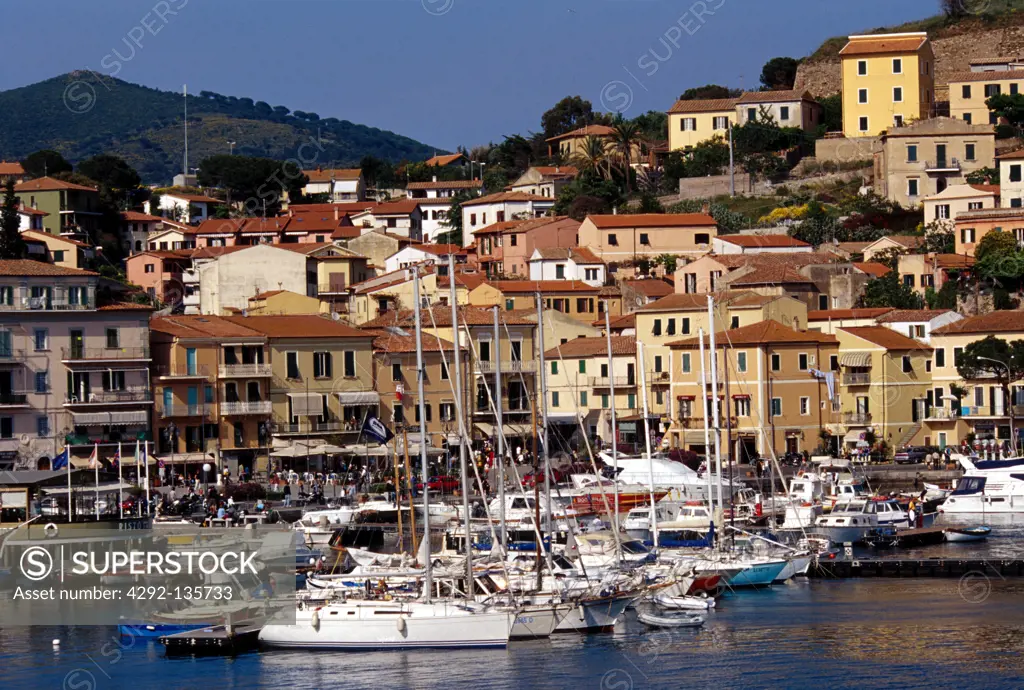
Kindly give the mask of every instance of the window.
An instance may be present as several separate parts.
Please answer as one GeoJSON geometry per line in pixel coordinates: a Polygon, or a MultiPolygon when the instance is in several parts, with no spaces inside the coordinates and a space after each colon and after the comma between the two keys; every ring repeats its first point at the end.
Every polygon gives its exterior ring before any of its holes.
{"type": "Polygon", "coordinates": [[[588,395],[586,391],[580,391],[580,407],[586,407],[588,403],[588,395]]]}
{"type": "Polygon", "coordinates": [[[555,275],[556,279],[561,280],[565,279],[565,264],[556,264],[555,269],[555,275]]]}
{"type": "Polygon", "coordinates": [[[666,335],[671,336],[676,334],[676,322],[675,318],[669,318],[667,321],[666,335]]]}
{"type": "Polygon", "coordinates": [[[121,391],[125,390],[125,371],[104,371],[102,374],[102,387],[104,391],[121,391]]]}
{"type": "Polygon", "coordinates": [[[912,274],[907,274],[903,276],[903,284],[908,287],[915,288],[915,276],[912,274]]]}
{"type": "Polygon", "coordinates": [[[79,305],[83,306],[87,305],[87,295],[85,287],[70,287],[68,290],[68,303],[72,305],[79,305]]]}
{"type": "Polygon", "coordinates": [[[662,365],[663,363],[661,354],[654,357],[654,373],[662,373],[662,365]]]}
{"type": "Polygon", "coordinates": [[[350,378],[356,376],[355,351],[344,351],[344,376],[350,378]]]}
{"type": "MultiPolygon", "coordinates": [[[[206,404],[210,404],[214,403],[214,387],[209,385],[204,387],[204,400],[206,404]]],[[[211,435],[216,436],[216,433],[211,435]]]]}
{"type": "Polygon", "coordinates": [[[970,161],[976,160],[976,145],[972,143],[965,144],[965,160],[970,161]]]}
{"type": "Polygon", "coordinates": [[[629,409],[636,409],[636,393],[629,393],[627,396],[627,405],[629,409]]]}
{"type": "Polygon", "coordinates": [[[743,373],[747,371],[747,352],[737,352],[737,368],[738,372],[743,373]]]}
{"type": "Polygon", "coordinates": [[[723,130],[728,129],[728,116],[717,116],[713,118],[713,130],[723,130]]]}
{"type": "Polygon", "coordinates": [[[479,357],[480,361],[485,362],[489,362],[491,359],[491,344],[490,340],[481,340],[479,343],[479,357]]]}
{"type": "Polygon", "coordinates": [[[868,64],[866,60],[858,60],[858,76],[866,76],[868,73],[868,64]]]}
{"type": "Polygon", "coordinates": [[[609,374],[609,369],[607,364],[601,364],[600,369],[600,376],[603,378],[607,378],[609,374]]]}
{"type": "Polygon", "coordinates": [[[450,380],[449,369],[446,361],[442,359],[440,363],[440,380],[450,380]]]}
{"type": "Polygon", "coordinates": [[[1010,208],[1021,208],[1023,199],[1019,198],[1010,198],[1010,208]]]}
{"type": "Polygon", "coordinates": [[[893,102],[898,103],[903,101],[903,91],[902,87],[893,87],[893,102]]]}
{"type": "Polygon", "coordinates": [[[902,115],[894,115],[894,126],[898,128],[904,126],[904,119],[902,115]]]}
{"type": "Polygon", "coordinates": [[[918,149],[917,145],[907,145],[907,162],[917,162],[918,158],[918,149]]]}
{"type": "Polygon", "coordinates": [[[106,348],[119,348],[119,330],[116,328],[106,328],[106,348]]]}
{"type": "Polygon", "coordinates": [[[985,84],[984,87],[984,92],[986,99],[991,97],[996,96],[1001,94],[1001,86],[998,84],[985,84]]]}
{"type": "Polygon", "coordinates": [[[313,365],[314,378],[330,378],[332,375],[332,356],[330,352],[314,352],[313,365]]]}
{"type": "Polygon", "coordinates": [[[810,414],[810,397],[800,397],[800,415],[806,416],[810,414]]]}
{"type": "Polygon", "coordinates": [[[296,380],[301,378],[301,374],[298,361],[298,352],[286,352],[286,378],[296,380]]]}
{"type": "Polygon", "coordinates": [[[680,127],[681,131],[696,131],[696,118],[682,118],[680,123],[680,127]]]}
{"type": "Polygon", "coordinates": [[[443,402],[439,404],[439,411],[441,422],[447,422],[454,421],[455,417],[455,405],[451,402],[443,402]]]}
{"type": "Polygon", "coordinates": [[[971,85],[962,85],[962,98],[967,99],[971,99],[972,97],[971,85]]]}
{"type": "Polygon", "coordinates": [[[800,353],[798,356],[798,368],[802,371],[806,371],[808,368],[808,355],[804,353],[800,353]]]}
{"type": "Polygon", "coordinates": [[[782,398],[772,398],[771,403],[771,416],[775,417],[777,416],[781,416],[782,412],[782,398]]]}
{"type": "Polygon", "coordinates": [[[578,372],[582,374],[586,374],[586,360],[582,359],[580,359],[578,363],[578,372]]]}
{"type": "Polygon", "coordinates": [[[611,246],[616,246],[618,245],[617,238],[616,234],[612,233],[611,232],[608,236],[608,244],[611,246]]]}
{"type": "Polygon", "coordinates": [[[558,361],[553,360],[551,363],[551,374],[553,375],[557,375],[558,373],[558,361]]]}
{"type": "Polygon", "coordinates": [[[964,112],[963,117],[964,122],[968,124],[972,124],[972,114],[970,113],[965,113],[964,112]]]}
{"type": "Polygon", "coordinates": [[[869,118],[865,116],[859,117],[859,131],[865,132],[869,130],[869,118]]]}
{"type": "Polygon", "coordinates": [[[902,369],[904,373],[909,373],[913,372],[913,368],[912,359],[910,355],[904,355],[902,358],[902,369]]]}
{"type": "Polygon", "coordinates": [[[753,122],[757,120],[757,108],[748,108],[747,113],[747,120],[753,122]]]}
{"type": "Polygon", "coordinates": [[[48,330],[46,329],[35,329],[33,336],[33,343],[35,351],[44,351],[49,349],[48,330]]]}
{"type": "Polygon", "coordinates": [[[522,340],[512,340],[509,345],[510,347],[510,357],[512,362],[522,362],[522,340]]]}
{"type": "Polygon", "coordinates": [[[552,391],[551,398],[552,403],[552,407],[556,407],[556,408],[560,406],[560,396],[558,391],[552,391]]]}
{"type": "Polygon", "coordinates": [[[59,263],[65,260],[65,250],[53,250],[52,255],[53,263],[59,263]]]}
{"type": "Polygon", "coordinates": [[[953,353],[954,351],[954,365],[959,366],[962,360],[963,348],[959,347],[955,347],[953,353]]]}
{"type": "Polygon", "coordinates": [[[970,211],[977,210],[981,210],[983,207],[983,202],[968,202],[968,210],[970,211]]]}
{"type": "Polygon", "coordinates": [[[839,371],[840,366],[839,363],[839,359],[838,355],[830,355],[830,371],[834,372],[839,371]]]}
{"type": "Polygon", "coordinates": [[[514,299],[512,298],[507,298],[505,301],[505,305],[506,311],[510,311],[514,310],[514,299]]]}
{"type": "Polygon", "coordinates": [[[690,318],[682,318],[681,323],[681,333],[685,335],[691,333],[690,326],[690,318]]]}
{"type": "Polygon", "coordinates": [[[730,328],[733,329],[739,328],[739,317],[737,316],[732,316],[730,322],[730,328]]]}
{"type": "Polygon", "coordinates": [[[48,371],[37,371],[35,374],[35,392],[40,394],[49,392],[49,378],[48,371]]]}
{"type": "Polygon", "coordinates": [[[951,206],[947,204],[944,205],[937,205],[935,210],[936,212],[934,217],[938,220],[949,220],[951,211],[951,206]]]}
{"type": "Polygon", "coordinates": [[[819,295],[818,300],[818,310],[828,310],[828,295],[819,295]]]}
{"type": "Polygon", "coordinates": [[[892,66],[893,74],[902,74],[903,71],[902,60],[901,58],[894,58],[892,62],[893,68],[892,66]]]}
{"type": "Polygon", "coordinates": [[[509,237],[510,241],[510,246],[514,247],[517,246],[517,235],[512,233],[509,237]]]}
{"type": "MultiPolygon", "coordinates": [[[[432,412],[430,403],[424,403],[424,410],[426,421],[428,423],[432,421],[432,412]]],[[[415,413],[415,423],[420,423],[420,408],[419,404],[414,405],[415,413]]]]}
{"type": "Polygon", "coordinates": [[[655,393],[655,403],[658,405],[664,405],[664,391],[658,389],[655,393]]]}
{"type": "Polygon", "coordinates": [[[393,403],[393,423],[397,425],[398,424],[403,424],[405,420],[404,417],[404,409],[401,403],[395,402],[397,403],[393,403]]]}
{"type": "Polygon", "coordinates": [[[49,420],[47,416],[41,416],[37,418],[37,428],[36,432],[38,437],[46,437],[50,435],[49,420]]]}
{"type": "Polygon", "coordinates": [[[392,370],[392,382],[401,382],[403,379],[402,366],[402,362],[392,362],[391,366],[392,370]]]}
{"type": "Polygon", "coordinates": [[[971,228],[961,228],[961,243],[968,244],[975,242],[975,229],[971,228]]]}
{"type": "Polygon", "coordinates": [[[144,272],[147,274],[155,273],[155,265],[153,264],[145,264],[144,268],[144,272]]]}
{"type": "Polygon", "coordinates": [[[641,245],[648,246],[650,245],[649,234],[647,233],[640,233],[639,237],[639,241],[641,245]]]}
{"type": "Polygon", "coordinates": [[[1011,182],[1022,182],[1022,164],[1014,164],[1010,166],[1010,171],[1009,178],[1011,182]]]}
{"type": "Polygon", "coordinates": [[[691,353],[682,353],[681,358],[681,365],[683,373],[691,373],[691,353]]]}
{"type": "Polygon", "coordinates": [[[660,336],[662,333],[662,326],[661,319],[655,319],[653,324],[652,335],[656,336],[660,336]]]}
{"type": "Polygon", "coordinates": [[[734,406],[735,416],[740,417],[750,417],[750,399],[745,397],[743,398],[734,398],[734,406]]]}
{"type": "Polygon", "coordinates": [[[863,104],[868,104],[868,89],[864,88],[858,89],[858,103],[863,104]]]}
{"type": "Polygon", "coordinates": [[[998,114],[994,111],[989,111],[989,124],[995,125],[999,125],[999,118],[998,114]]]}
{"type": "Polygon", "coordinates": [[[771,371],[781,371],[781,355],[777,353],[773,353],[771,356],[771,371]]]}
{"type": "Polygon", "coordinates": [[[908,196],[915,197],[919,195],[919,180],[915,178],[912,178],[907,181],[908,186],[907,188],[908,192],[908,196]]]}
{"type": "Polygon", "coordinates": [[[784,121],[788,121],[790,118],[790,108],[787,106],[780,106],[780,120],[784,121]]]}
{"type": "Polygon", "coordinates": [[[601,405],[603,409],[608,409],[609,405],[609,394],[601,394],[601,405]]]}
{"type": "Polygon", "coordinates": [[[935,367],[945,367],[945,348],[938,348],[934,351],[935,359],[935,367]]]}
{"type": "Polygon", "coordinates": [[[473,214],[470,214],[470,224],[474,226],[477,224],[477,217],[475,213],[471,213],[473,214]]]}

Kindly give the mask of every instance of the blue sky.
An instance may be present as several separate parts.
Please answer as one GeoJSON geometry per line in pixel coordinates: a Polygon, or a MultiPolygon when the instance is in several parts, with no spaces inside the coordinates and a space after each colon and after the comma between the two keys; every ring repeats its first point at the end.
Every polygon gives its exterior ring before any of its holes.
{"type": "Polygon", "coordinates": [[[651,109],[666,110],[685,88],[710,83],[756,88],[762,64],[775,55],[805,56],[826,38],[936,14],[938,0],[700,0],[261,0],[4,0],[0,36],[8,57],[0,73],[0,91],[83,68],[161,89],[211,90],[393,130],[442,148],[499,141],[503,135],[539,129],[540,114],[565,95],[578,94],[605,110],[623,110],[628,117],[651,109]]]}

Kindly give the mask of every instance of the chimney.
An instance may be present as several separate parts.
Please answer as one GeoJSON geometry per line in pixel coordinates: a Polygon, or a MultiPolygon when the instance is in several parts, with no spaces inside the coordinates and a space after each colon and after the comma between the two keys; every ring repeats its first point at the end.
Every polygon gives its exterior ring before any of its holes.
{"type": "Polygon", "coordinates": [[[335,206],[334,211],[334,217],[335,221],[339,221],[340,217],[339,214],[339,210],[337,206],[335,206]]]}
{"type": "Polygon", "coordinates": [[[435,184],[438,181],[437,178],[436,174],[432,176],[432,180],[435,184]]]}

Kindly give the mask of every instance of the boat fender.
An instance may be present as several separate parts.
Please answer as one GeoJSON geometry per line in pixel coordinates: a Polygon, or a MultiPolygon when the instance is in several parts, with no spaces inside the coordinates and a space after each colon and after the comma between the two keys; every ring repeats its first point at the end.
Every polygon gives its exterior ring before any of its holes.
{"type": "Polygon", "coordinates": [[[45,525],[44,530],[44,536],[48,538],[52,538],[58,536],[59,529],[55,523],[52,522],[45,525]]]}
{"type": "Polygon", "coordinates": [[[404,613],[396,619],[396,627],[399,633],[404,635],[406,632],[407,625],[404,613]]]}
{"type": "Polygon", "coordinates": [[[319,607],[313,611],[311,622],[311,626],[314,630],[319,631],[320,627],[319,607]]]}

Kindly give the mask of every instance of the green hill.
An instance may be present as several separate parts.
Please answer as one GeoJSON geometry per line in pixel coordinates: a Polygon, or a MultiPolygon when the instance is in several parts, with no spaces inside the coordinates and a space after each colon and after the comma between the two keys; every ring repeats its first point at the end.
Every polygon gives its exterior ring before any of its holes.
{"type": "MultiPolygon", "coordinates": [[[[73,163],[103,152],[124,157],[148,183],[168,183],[174,174],[181,172],[183,157],[183,96],[179,93],[162,91],[87,72],[74,72],[28,86],[0,92],[0,159],[19,160],[35,151],[52,147],[73,163]]],[[[389,131],[342,120],[270,105],[266,103],[203,91],[188,97],[189,161],[191,167],[210,155],[229,153],[228,141],[235,141],[234,154],[282,159],[300,159],[306,168],[355,166],[365,154],[391,161],[424,160],[440,150],[389,131]]]]}

